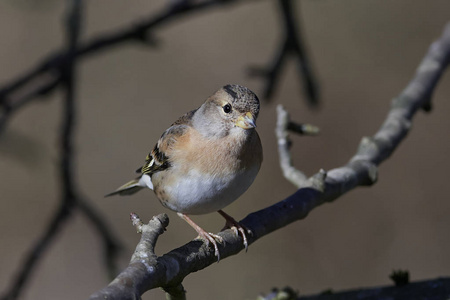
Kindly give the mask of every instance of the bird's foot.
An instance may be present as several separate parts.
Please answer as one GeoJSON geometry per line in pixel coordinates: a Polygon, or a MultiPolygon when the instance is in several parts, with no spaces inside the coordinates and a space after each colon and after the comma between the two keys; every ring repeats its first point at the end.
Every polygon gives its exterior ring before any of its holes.
{"type": "Polygon", "coordinates": [[[241,224],[232,217],[221,210],[217,212],[222,215],[225,219],[226,223],[222,231],[226,229],[230,229],[233,230],[236,235],[237,236],[241,235],[243,239],[243,243],[246,251],[247,253],[248,247],[248,243],[247,234],[252,235],[252,231],[248,228],[245,226],[241,224]]]}
{"type": "Polygon", "coordinates": [[[199,235],[196,239],[202,239],[208,247],[210,243],[214,246],[215,255],[218,259],[218,263],[220,260],[220,253],[218,247],[217,242],[222,243],[223,243],[223,239],[221,236],[211,233],[206,232],[206,231],[199,226],[191,219],[186,215],[182,213],[177,213],[179,217],[183,219],[196,230],[199,235]]]}
{"type": "Polygon", "coordinates": [[[202,230],[202,232],[198,232],[199,234],[199,236],[195,239],[200,239],[204,241],[208,247],[210,244],[210,242],[213,246],[215,251],[215,255],[218,259],[218,263],[220,260],[220,254],[217,243],[223,243],[223,239],[221,236],[211,233],[205,232],[207,231],[202,230]]]}

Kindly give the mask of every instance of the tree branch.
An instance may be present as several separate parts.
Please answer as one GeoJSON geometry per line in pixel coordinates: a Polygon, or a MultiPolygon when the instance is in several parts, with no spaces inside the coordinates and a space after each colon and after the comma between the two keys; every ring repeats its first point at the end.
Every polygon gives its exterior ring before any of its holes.
{"type": "Polygon", "coordinates": [[[109,285],[99,292],[91,296],[90,299],[141,299],[140,296],[148,289],[146,279],[153,274],[163,272],[161,267],[156,268],[157,264],[157,257],[154,250],[158,237],[164,232],[169,223],[168,215],[163,214],[153,217],[151,221],[147,224],[143,223],[136,214],[132,213],[130,217],[138,233],[141,233],[141,238],[131,259],[129,266],[118,275],[109,285]],[[146,278],[143,280],[136,280],[139,278],[146,278]]]}
{"type": "MultiPolygon", "coordinates": [[[[194,1],[182,0],[168,5],[158,13],[139,23],[107,33],[102,34],[94,37],[83,44],[78,43],[76,47],[71,53],[66,49],[56,51],[49,55],[28,72],[11,81],[0,89],[0,106],[3,107],[3,112],[0,116],[0,133],[6,125],[13,112],[40,96],[48,94],[64,83],[60,77],[60,71],[71,60],[75,58],[79,60],[92,54],[131,42],[137,42],[154,47],[157,43],[151,31],[157,28],[189,14],[222,5],[243,2],[243,0],[198,0],[194,1]]],[[[305,53],[304,48],[293,12],[291,0],[280,0],[285,23],[285,39],[281,45],[281,50],[269,71],[261,70],[250,72],[254,74],[263,74],[266,79],[265,95],[268,99],[273,93],[274,88],[278,81],[278,75],[281,70],[285,56],[290,53],[298,56],[298,69],[302,76],[303,83],[309,103],[314,107],[317,103],[317,93],[316,81],[312,73],[308,59],[305,53]]]]}
{"type": "Polygon", "coordinates": [[[5,128],[7,124],[7,122],[13,115],[16,112],[21,108],[38,97],[46,95],[58,86],[60,82],[59,74],[57,75],[48,76],[47,74],[43,74],[43,75],[36,79],[36,84],[31,83],[25,88],[21,91],[20,95],[11,97],[4,99],[3,105],[1,102],[1,95],[0,98],[0,106],[4,109],[0,116],[0,135],[5,128]]]}
{"type": "Polygon", "coordinates": [[[277,300],[281,299],[286,300],[383,300],[387,299],[404,300],[416,299],[437,300],[448,299],[448,295],[450,295],[450,278],[439,278],[437,279],[413,282],[400,286],[388,286],[350,290],[348,291],[337,292],[330,290],[314,295],[304,296],[299,296],[299,293],[289,287],[282,288],[282,290],[275,288],[267,295],[261,295],[257,297],[257,300],[277,300]]]}
{"type": "MultiPolygon", "coordinates": [[[[73,184],[72,171],[72,138],[74,107],[73,108],[74,96],[74,62],[72,58],[61,68],[61,77],[65,87],[64,124],[61,134],[61,161],[60,166],[62,182],[62,197],[59,209],[53,218],[44,234],[32,248],[28,255],[26,260],[10,291],[1,298],[6,299],[17,299],[40,258],[72,211],[76,200],[73,184]]],[[[66,31],[68,39],[68,48],[67,52],[72,55],[76,49],[79,33],[82,5],[81,0],[71,0],[66,19],[66,31]]]]}
{"type": "Polygon", "coordinates": [[[450,278],[438,278],[438,279],[414,282],[408,284],[401,287],[393,286],[380,287],[354,290],[341,292],[331,292],[327,294],[307,296],[303,296],[295,299],[302,300],[376,300],[389,299],[404,300],[417,299],[436,300],[447,299],[450,294],[450,278]]]}
{"type": "Polygon", "coordinates": [[[77,207],[88,219],[92,224],[94,228],[98,231],[99,236],[102,240],[103,248],[104,265],[106,266],[107,270],[108,278],[113,279],[117,274],[119,270],[117,264],[117,259],[123,247],[121,243],[118,238],[114,236],[100,214],[89,204],[89,201],[83,198],[77,198],[77,207]]]}
{"type": "MultiPolygon", "coordinates": [[[[54,52],[29,71],[11,82],[0,89],[0,131],[6,127],[7,122],[12,115],[26,105],[41,96],[47,95],[60,86],[65,91],[65,97],[61,138],[61,159],[60,164],[62,193],[60,206],[46,230],[29,252],[25,260],[26,262],[13,284],[5,299],[16,299],[29,278],[39,259],[59,231],[62,225],[72,214],[75,209],[79,208],[97,229],[102,236],[105,252],[105,258],[110,275],[116,273],[115,266],[115,258],[119,250],[119,246],[98,213],[78,194],[73,171],[73,143],[76,115],[75,90],[75,66],[79,59],[84,57],[126,42],[135,41],[154,46],[156,42],[150,31],[179,17],[211,7],[232,3],[241,2],[237,0],[218,0],[176,1],[150,18],[132,26],[95,37],[84,44],[79,43],[82,19],[82,0],[71,0],[71,6],[65,19],[67,45],[64,49],[54,52]]],[[[182,295],[184,290],[180,284],[165,287],[169,294],[182,295]]],[[[295,26],[290,12],[290,27],[295,26]]]]}
{"type": "Polygon", "coordinates": [[[276,134],[278,143],[278,147],[280,164],[284,177],[298,188],[309,186],[311,182],[304,173],[298,170],[293,166],[291,153],[289,151],[291,144],[288,133],[290,131],[300,134],[315,135],[319,133],[319,129],[315,126],[308,124],[297,124],[292,122],[287,111],[279,104],[277,107],[277,119],[276,134]]]}
{"type": "MultiPolygon", "coordinates": [[[[76,191],[73,163],[73,146],[76,110],[75,105],[75,79],[76,51],[81,28],[82,16],[82,0],[69,0],[68,8],[65,23],[67,42],[67,58],[58,70],[59,76],[48,77],[44,76],[45,82],[24,95],[12,105],[7,107],[7,113],[11,113],[33,99],[37,94],[42,95],[54,88],[60,83],[65,92],[65,96],[63,108],[62,129],[60,139],[61,151],[60,155],[61,159],[60,164],[61,192],[60,206],[42,236],[29,251],[23,264],[10,289],[1,298],[7,300],[17,299],[33,272],[40,258],[45,252],[57,234],[76,208],[80,208],[83,213],[89,218],[102,235],[105,248],[105,256],[111,277],[116,274],[114,261],[118,251],[119,245],[112,236],[107,227],[97,213],[83,200],[79,196],[76,191]]],[[[25,80],[18,80],[19,85],[25,80]]],[[[5,121],[4,115],[0,122],[5,121]]]]}
{"type": "MultiPolygon", "coordinates": [[[[390,156],[409,131],[412,118],[419,108],[428,106],[432,92],[450,60],[450,22],[446,27],[441,38],[431,45],[428,52],[420,64],[414,77],[406,88],[394,101],[385,121],[378,132],[372,137],[363,139],[356,153],[345,166],[325,172],[320,172],[312,177],[311,181],[315,183],[308,187],[301,188],[287,198],[271,206],[256,212],[252,213],[241,221],[242,225],[252,230],[253,234],[248,240],[249,244],[264,236],[293,222],[305,218],[312,209],[326,202],[330,202],[356,187],[375,183],[377,178],[377,166],[390,156]]],[[[216,262],[213,249],[207,247],[202,241],[194,240],[179,248],[175,249],[164,255],[156,258],[152,252],[147,253],[148,257],[140,253],[141,260],[136,259],[136,253],[127,269],[123,272],[107,287],[91,296],[90,299],[138,299],[147,290],[158,287],[168,288],[179,286],[184,278],[191,273],[198,271],[216,262]],[[112,293],[112,288],[119,294],[112,293]]],[[[225,230],[218,234],[224,239],[224,243],[219,245],[222,260],[243,250],[242,240],[230,230],[225,230]]],[[[148,237],[143,236],[140,243],[155,243],[157,239],[148,237]]],[[[154,245],[146,248],[153,249],[154,245]]]]}
{"type": "Polygon", "coordinates": [[[77,43],[76,47],[71,51],[66,48],[52,53],[45,58],[32,69],[3,86],[0,90],[0,106],[4,107],[2,115],[0,117],[0,130],[5,126],[12,113],[24,105],[29,103],[37,97],[49,93],[62,84],[63,82],[59,75],[64,66],[68,65],[72,59],[80,59],[121,44],[125,44],[129,42],[140,42],[147,45],[155,46],[155,41],[152,36],[151,30],[175,20],[180,17],[209,8],[230,3],[240,2],[240,0],[199,0],[195,1],[185,1],[176,5],[169,5],[154,15],[147,19],[133,25],[96,36],[89,40],[83,44],[77,43]]]}
{"type": "Polygon", "coordinates": [[[280,47],[272,63],[267,68],[255,67],[250,67],[249,72],[250,76],[254,76],[263,77],[266,82],[264,93],[265,98],[269,99],[274,95],[275,88],[279,81],[279,76],[288,55],[296,56],[297,60],[297,68],[301,79],[303,83],[304,91],[308,104],[312,107],[316,107],[318,104],[318,91],[317,82],[311,68],[309,60],[307,56],[301,34],[299,22],[296,21],[294,11],[295,0],[279,0],[278,2],[281,8],[284,24],[284,39],[280,45],[280,47]]]}

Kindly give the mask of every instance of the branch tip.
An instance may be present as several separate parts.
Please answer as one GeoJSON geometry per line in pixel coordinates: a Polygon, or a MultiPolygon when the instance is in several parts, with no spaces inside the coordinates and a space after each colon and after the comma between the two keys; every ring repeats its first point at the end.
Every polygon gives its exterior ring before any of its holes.
{"type": "Polygon", "coordinates": [[[320,131],[319,127],[316,126],[311,124],[302,124],[296,123],[292,121],[289,121],[287,127],[288,130],[295,133],[302,135],[314,136],[318,135],[320,131]]]}
{"type": "Polygon", "coordinates": [[[132,224],[136,229],[138,233],[142,233],[142,228],[144,224],[141,220],[137,214],[132,212],[131,214],[130,212],[130,218],[132,222],[132,224]]]}
{"type": "Polygon", "coordinates": [[[156,221],[160,223],[160,224],[164,231],[166,228],[169,224],[169,218],[167,214],[165,213],[164,213],[153,217],[151,221],[152,222],[156,222],[156,221]]]}

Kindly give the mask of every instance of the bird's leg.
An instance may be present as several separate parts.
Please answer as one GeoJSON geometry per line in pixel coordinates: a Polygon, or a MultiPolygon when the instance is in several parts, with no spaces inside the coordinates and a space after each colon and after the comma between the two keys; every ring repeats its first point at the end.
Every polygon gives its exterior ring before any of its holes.
{"type": "Polygon", "coordinates": [[[215,234],[206,232],[206,231],[199,226],[190,218],[186,215],[182,213],[177,213],[178,216],[187,222],[190,226],[196,230],[199,235],[200,238],[205,241],[206,244],[212,243],[214,247],[215,253],[215,255],[218,259],[218,263],[220,260],[220,255],[219,250],[217,244],[217,242],[222,243],[223,241],[222,237],[219,236],[215,234]]]}
{"type": "Polygon", "coordinates": [[[246,234],[252,234],[251,230],[241,224],[232,217],[221,210],[216,211],[222,216],[225,218],[226,222],[225,227],[221,230],[227,229],[229,228],[233,230],[237,236],[241,233],[243,239],[243,243],[246,251],[247,253],[248,247],[248,242],[246,234]]]}

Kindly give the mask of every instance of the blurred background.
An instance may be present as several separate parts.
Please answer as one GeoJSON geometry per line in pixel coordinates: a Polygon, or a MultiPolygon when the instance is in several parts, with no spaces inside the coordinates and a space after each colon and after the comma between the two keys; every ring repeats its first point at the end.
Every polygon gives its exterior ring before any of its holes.
{"type": "MultiPolygon", "coordinates": [[[[168,213],[171,223],[157,243],[157,253],[162,254],[182,245],[196,236],[195,231],[173,213],[161,206],[150,190],[131,197],[103,198],[104,194],[113,190],[131,178],[163,131],[182,114],[198,106],[217,89],[230,82],[245,85],[260,95],[264,88],[264,80],[246,76],[249,65],[268,65],[283,39],[281,16],[276,1],[242,1],[242,3],[212,9],[177,19],[153,32],[162,44],[156,49],[137,43],[128,43],[85,58],[77,66],[76,180],[81,191],[104,217],[111,229],[124,245],[119,267],[126,266],[140,237],[129,222],[129,212],[136,212],[144,221],[159,213],[168,213]]],[[[259,293],[288,285],[304,294],[318,293],[326,289],[338,290],[391,284],[388,277],[394,268],[410,270],[412,281],[450,275],[450,211],[448,175],[450,164],[449,111],[450,79],[447,73],[440,82],[433,98],[433,111],[429,114],[418,112],[411,133],[392,156],[380,167],[378,183],[369,188],[359,188],[315,210],[305,219],[267,236],[250,246],[249,251],[226,259],[186,278],[184,284],[189,299],[255,299],[259,293]]],[[[313,111],[306,104],[294,58],[288,61],[271,102],[263,102],[258,122],[258,131],[262,139],[265,157],[261,171],[251,188],[225,211],[238,219],[287,197],[296,190],[283,178],[279,167],[275,136],[276,104],[284,104],[295,121],[313,123],[322,129],[319,137],[293,137],[294,164],[309,175],[345,164],[354,153],[361,138],[375,133],[386,116],[391,100],[405,87],[432,41],[438,37],[449,18],[450,4],[447,0],[423,1],[304,0],[296,6],[308,52],[320,85],[321,108],[313,111]]],[[[27,106],[15,115],[0,137],[0,292],[6,291],[30,247],[42,233],[59,204],[59,138],[63,93],[57,92],[27,106]]],[[[102,256],[102,246],[98,236],[82,214],[76,213],[63,228],[40,262],[21,299],[84,299],[108,283],[102,256]]],[[[63,21],[66,1],[1,0],[0,5],[0,86],[24,73],[52,51],[65,45],[63,21]]],[[[130,25],[161,10],[167,1],[128,1],[98,0],[86,2],[84,23],[81,40],[130,25]]],[[[223,227],[223,219],[217,214],[193,217],[206,230],[216,232],[223,227]]],[[[162,291],[154,290],[145,294],[143,299],[165,299],[162,291]]]]}

